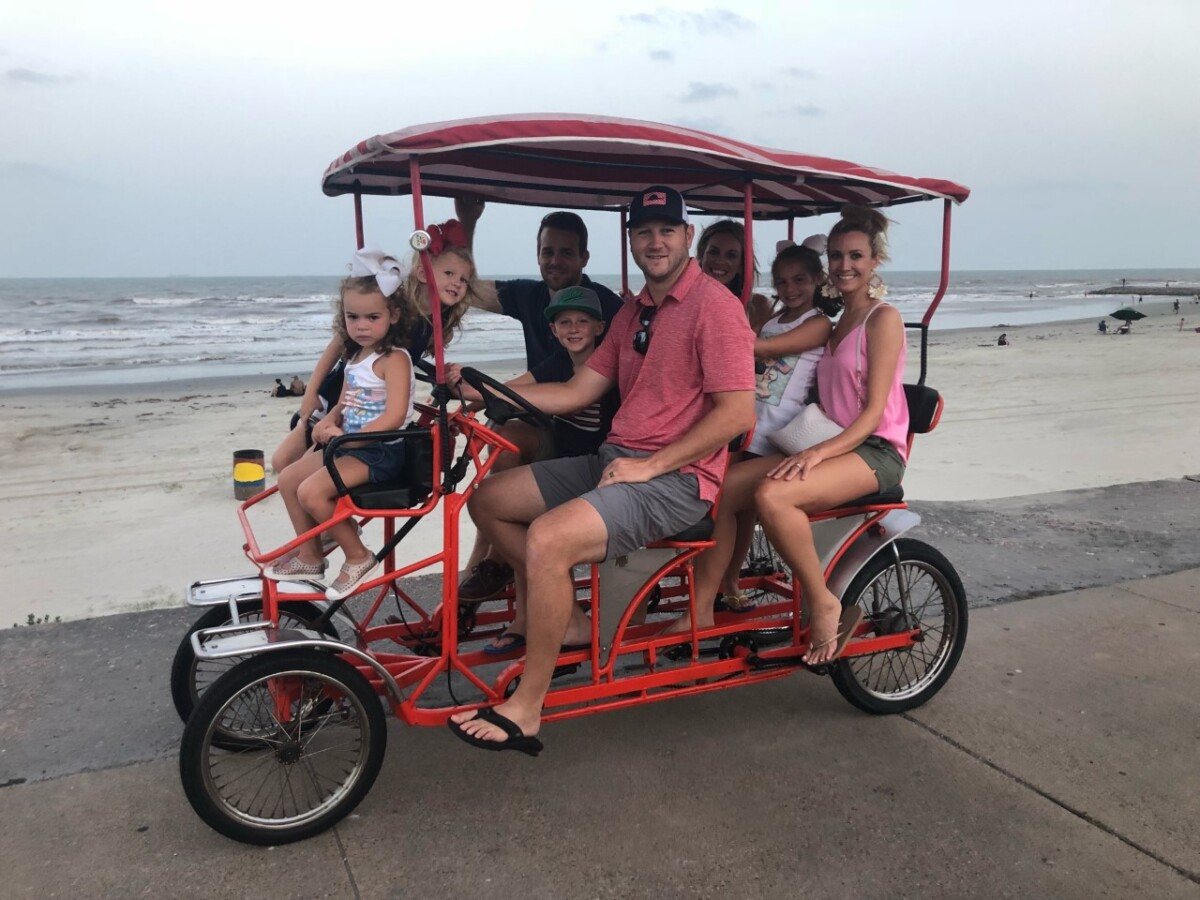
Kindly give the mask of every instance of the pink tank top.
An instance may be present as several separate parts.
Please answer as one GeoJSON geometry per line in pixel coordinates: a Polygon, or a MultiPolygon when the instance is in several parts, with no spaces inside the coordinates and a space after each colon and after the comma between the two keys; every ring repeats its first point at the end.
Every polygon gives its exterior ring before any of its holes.
{"type": "MultiPolygon", "coordinates": [[[[866,325],[874,311],[885,304],[880,303],[870,310],[864,320],[844,337],[833,352],[828,349],[816,365],[818,391],[820,404],[825,413],[845,429],[860,415],[865,404],[868,375],[868,359],[866,347],[866,325]]],[[[909,425],[908,409],[903,387],[903,377],[906,359],[906,342],[902,342],[899,356],[882,417],[873,434],[891,443],[903,459],[907,461],[907,436],[909,425]]]]}

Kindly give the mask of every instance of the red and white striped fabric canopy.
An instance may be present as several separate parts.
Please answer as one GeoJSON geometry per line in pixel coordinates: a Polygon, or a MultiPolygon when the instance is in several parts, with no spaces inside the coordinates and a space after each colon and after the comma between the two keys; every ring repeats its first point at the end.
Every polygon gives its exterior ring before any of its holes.
{"type": "Polygon", "coordinates": [[[777,219],[831,213],[847,203],[881,206],[931,199],[949,199],[961,204],[969,195],[969,189],[946,180],[904,176],[846,161],[765,148],[687,128],[635,120],[568,114],[532,114],[470,119],[415,126],[364,140],[333,161],[323,174],[323,191],[330,196],[345,194],[410,195],[409,159],[419,157],[422,193],[440,196],[474,195],[490,201],[557,208],[622,209],[633,195],[650,184],[667,184],[681,191],[694,212],[742,216],[744,183],[753,181],[754,218],[777,219]]]}

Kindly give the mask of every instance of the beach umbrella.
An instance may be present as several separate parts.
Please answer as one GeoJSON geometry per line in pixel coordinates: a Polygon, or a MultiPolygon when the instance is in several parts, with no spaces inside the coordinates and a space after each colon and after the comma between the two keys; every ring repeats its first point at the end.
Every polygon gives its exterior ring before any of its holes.
{"type": "Polygon", "coordinates": [[[1111,317],[1119,320],[1132,322],[1146,317],[1144,313],[1128,307],[1120,309],[1109,315],[1111,317]]]}

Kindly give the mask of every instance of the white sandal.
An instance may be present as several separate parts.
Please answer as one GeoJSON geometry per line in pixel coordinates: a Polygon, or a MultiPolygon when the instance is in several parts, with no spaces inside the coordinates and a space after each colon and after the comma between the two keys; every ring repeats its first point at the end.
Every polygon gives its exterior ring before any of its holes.
{"type": "Polygon", "coordinates": [[[308,563],[301,560],[296,555],[289,555],[264,568],[263,573],[264,577],[274,581],[305,580],[321,579],[325,573],[327,563],[324,559],[317,563],[308,563]]]}
{"type": "Polygon", "coordinates": [[[379,560],[372,556],[368,559],[358,564],[344,563],[337,577],[326,591],[326,600],[339,600],[353,593],[355,588],[379,565],[379,560]]]}

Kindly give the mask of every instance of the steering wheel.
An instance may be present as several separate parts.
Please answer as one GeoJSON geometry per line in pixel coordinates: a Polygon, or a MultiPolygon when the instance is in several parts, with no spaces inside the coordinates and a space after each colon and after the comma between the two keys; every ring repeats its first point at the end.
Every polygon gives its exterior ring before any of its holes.
{"type": "Polygon", "coordinates": [[[484,397],[485,410],[490,418],[500,424],[512,419],[523,421],[547,431],[553,431],[553,420],[545,413],[530,403],[509,387],[480,371],[470,367],[462,367],[461,377],[484,397]]]}

